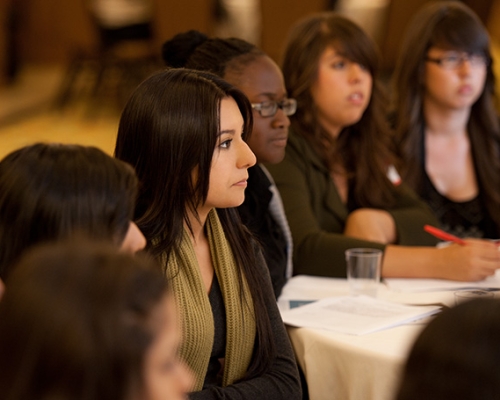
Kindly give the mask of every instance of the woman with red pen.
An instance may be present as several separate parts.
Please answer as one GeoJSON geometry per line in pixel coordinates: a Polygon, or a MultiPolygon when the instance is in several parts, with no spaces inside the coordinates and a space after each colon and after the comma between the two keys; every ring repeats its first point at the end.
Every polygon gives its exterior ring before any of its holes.
{"type": "Polygon", "coordinates": [[[436,225],[437,221],[409,187],[399,181],[391,163],[394,158],[384,117],[384,102],[377,79],[378,58],[375,46],[359,26],[336,13],[320,13],[307,18],[294,25],[285,49],[283,68],[287,93],[298,101],[297,112],[289,117],[291,122],[289,139],[284,160],[280,164],[268,166],[281,194],[294,242],[294,274],[346,277],[345,250],[356,247],[378,248],[384,250],[382,277],[438,278],[467,281],[484,279],[500,267],[500,253],[494,244],[484,240],[466,239],[464,245],[453,244],[445,248],[436,248],[434,238],[423,230],[425,224],[436,225]]]}
{"type": "Polygon", "coordinates": [[[437,238],[442,240],[445,241],[456,243],[461,245],[465,245],[466,244],[465,240],[462,239],[458,237],[448,233],[438,228],[429,225],[425,225],[424,230],[437,238]]]}

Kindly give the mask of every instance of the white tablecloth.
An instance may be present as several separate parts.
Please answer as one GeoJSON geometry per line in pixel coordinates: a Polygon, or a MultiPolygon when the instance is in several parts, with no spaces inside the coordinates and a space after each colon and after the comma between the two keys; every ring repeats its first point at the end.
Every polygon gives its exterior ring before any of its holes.
{"type": "MultiPolygon", "coordinates": [[[[298,360],[307,380],[310,400],[389,400],[393,398],[406,357],[416,337],[424,326],[425,322],[420,322],[393,328],[361,336],[346,335],[325,330],[288,327],[288,332],[298,360]]],[[[288,309],[290,300],[315,300],[327,297],[348,295],[347,281],[342,279],[302,276],[296,276],[291,279],[284,288],[278,302],[281,310],[288,309]]],[[[452,306],[453,300],[453,292],[400,293],[391,291],[381,283],[378,298],[409,304],[423,304],[439,302],[452,306]]]]}

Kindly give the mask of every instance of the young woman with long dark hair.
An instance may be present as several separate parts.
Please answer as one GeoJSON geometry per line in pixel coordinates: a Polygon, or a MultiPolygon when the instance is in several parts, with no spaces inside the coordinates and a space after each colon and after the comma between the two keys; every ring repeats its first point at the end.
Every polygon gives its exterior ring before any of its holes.
{"type": "Polygon", "coordinates": [[[299,378],[292,350],[278,311],[265,262],[252,236],[242,223],[236,209],[244,200],[249,168],[257,162],[246,141],[252,129],[251,106],[244,94],[213,74],[184,69],[170,69],[158,73],[144,81],[131,96],[121,116],[115,152],[116,157],[133,165],[139,177],[140,188],[135,220],[147,238],[147,250],[159,260],[170,281],[182,317],[183,339],[180,355],[196,376],[190,397],[194,399],[234,398],[243,399],[295,399],[301,397],[299,378]]]}
{"type": "Polygon", "coordinates": [[[259,48],[252,44],[237,38],[210,38],[198,31],[189,31],[175,36],[163,44],[162,53],[165,63],[172,67],[182,67],[210,72],[216,74],[242,91],[253,105],[253,128],[247,142],[257,159],[257,164],[248,169],[249,177],[244,202],[237,208],[244,223],[256,237],[263,249],[263,254],[270,273],[276,297],[280,295],[282,288],[292,273],[292,241],[281,198],[264,163],[275,164],[283,159],[288,136],[289,116],[295,112],[296,101],[287,97],[282,73],[277,64],[259,48]]]}
{"type": "Polygon", "coordinates": [[[394,77],[394,106],[396,137],[402,161],[401,171],[404,178],[429,205],[440,222],[441,228],[459,237],[498,238],[500,234],[500,128],[498,116],[494,103],[495,81],[493,72],[489,38],[486,28],[472,10],[460,2],[447,1],[427,5],[418,12],[408,27],[394,77]]]}

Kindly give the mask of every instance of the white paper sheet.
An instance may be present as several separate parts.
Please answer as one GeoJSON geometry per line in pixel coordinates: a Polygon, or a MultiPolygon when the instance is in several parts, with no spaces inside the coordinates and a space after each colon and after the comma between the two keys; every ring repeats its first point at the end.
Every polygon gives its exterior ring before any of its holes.
{"type": "Polygon", "coordinates": [[[362,335],[404,324],[438,313],[442,309],[438,306],[409,306],[365,296],[352,297],[347,296],[324,299],[301,307],[282,312],[283,321],[287,324],[292,326],[324,329],[352,335],[362,335]]]}
{"type": "Polygon", "coordinates": [[[475,288],[488,289],[493,289],[500,290],[500,270],[497,270],[494,275],[485,279],[485,280],[473,282],[467,282],[446,280],[434,279],[418,279],[412,278],[402,279],[397,278],[383,279],[389,289],[396,291],[407,292],[441,291],[448,290],[477,289],[475,288]]]}

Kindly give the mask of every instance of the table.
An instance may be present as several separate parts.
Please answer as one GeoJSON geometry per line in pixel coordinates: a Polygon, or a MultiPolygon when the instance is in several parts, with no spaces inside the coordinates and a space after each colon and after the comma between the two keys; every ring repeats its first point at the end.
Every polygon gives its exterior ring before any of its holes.
{"type": "MultiPolygon", "coordinates": [[[[305,375],[311,400],[391,400],[394,396],[405,360],[414,341],[427,322],[423,321],[360,336],[347,335],[318,329],[286,327],[298,361],[305,375]]],[[[346,279],[304,276],[292,277],[284,288],[278,302],[281,311],[288,309],[290,300],[315,300],[328,297],[348,295],[348,285],[346,279]]],[[[384,284],[380,284],[378,298],[408,304],[423,304],[440,302],[452,306],[454,301],[453,291],[414,293],[395,292],[388,289],[384,284]]]]}

